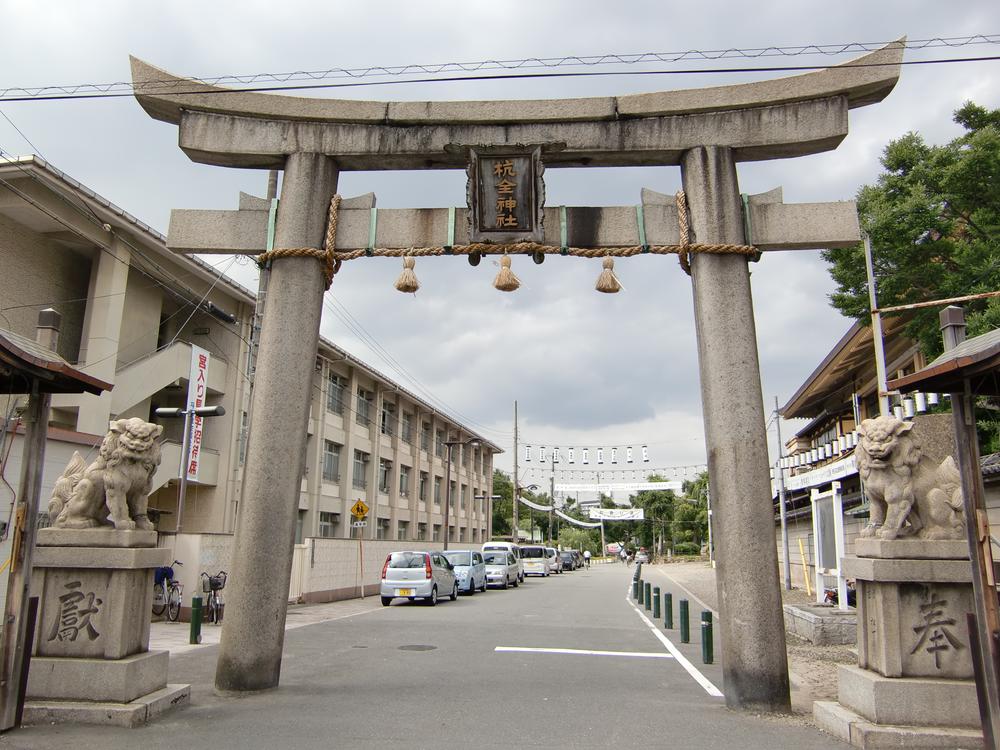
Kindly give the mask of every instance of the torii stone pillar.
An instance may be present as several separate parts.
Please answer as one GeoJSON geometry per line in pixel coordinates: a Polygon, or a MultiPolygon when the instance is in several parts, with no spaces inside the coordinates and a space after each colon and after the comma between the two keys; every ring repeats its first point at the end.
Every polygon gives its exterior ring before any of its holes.
{"type": "MultiPolygon", "coordinates": [[[[727,616],[720,618],[724,692],[728,706],[782,712],[790,708],[782,601],[778,581],[767,441],[747,256],[695,254],[691,261],[694,307],[710,485],[712,489],[719,607],[727,616]]],[[[681,159],[682,177],[696,242],[744,244],[743,216],[735,162],[729,147],[705,147],[689,150],[681,159]]]]}
{"type": "MultiPolygon", "coordinates": [[[[692,90],[570,100],[470,102],[373,102],[299,98],[227,90],[181,79],[133,58],[136,98],[152,117],[178,125],[180,147],[196,162],[241,168],[286,169],[275,247],[320,246],[328,199],[340,170],[465,169],[471,147],[531,143],[541,148],[545,168],[648,165],[682,166],[695,242],[753,243],[761,251],[850,246],[859,240],[856,210],[852,203],[783,205],[779,191],[750,198],[746,206],[754,237],[744,238],[735,163],[807,155],[834,149],[848,133],[848,110],[881,101],[896,84],[904,45],[896,43],[844,65],[778,80],[692,90]]],[[[692,266],[706,438],[718,533],[720,607],[726,701],[731,707],[753,709],[788,709],[788,681],[758,359],[746,256],[696,256],[692,266]]],[[[305,447],[309,373],[315,355],[322,288],[318,265],[314,259],[283,259],[272,270],[254,393],[247,476],[236,540],[237,558],[216,683],[223,690],[255,690],[278,685],[300,460],[305,447]]],[[[335,250],[460,245],[468,241],[465,212],[428,209],[381,210],[373,223],[370,204],[341,204],[335,250]]],[[[173,212],[167,246],[178,252],[260,253],[267,226],[267,211],[251,199],[241,211],[173,212]]],[[[561,239],[558,209],[546,208],[545,244],[598,248],[639,244],[635,207],[566,208],[568,237],[561,239]]],[[[663,197],[644,190],[645,241],[669,246],[679,242],[677,211],[663,197]]]]}
{"type": "MultiPolygon", "coordinates": [[[[325,285],[318,260],[311,257],[289,257],[273,259],[268,284],[268,300],[263,317],[251,415],[252,424],[247,445],[243,487],[230,566],[230,588],[217,665],[216,688],[226,691],[251,691],[275,687],[279,681],[292,558],[288,553],[294,543],[296,517],[320,321],[325,285]]],[[[313,153],[292,153],[286,160],[275,230],[275,247],[321,247],[325,233],[328,204],[337,187],[338,171],[330,157],[313,153]]]]}

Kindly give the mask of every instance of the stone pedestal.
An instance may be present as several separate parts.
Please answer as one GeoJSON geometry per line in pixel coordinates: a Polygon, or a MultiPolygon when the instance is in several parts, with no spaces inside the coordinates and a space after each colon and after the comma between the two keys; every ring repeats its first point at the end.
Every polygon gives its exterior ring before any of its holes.
{"type": "Polygon", "coordinates": [[[813,713],[820,726],[861,748],[903,747],[964,748],[982,747],[982,736],[965,613],[974,611],[970,564],[966,542],[946,541],[863,539],[856,542],[856,556],[844,559],[845,574],[857,580],[859,666],[840,666],[838,702],[816,702],[813,713]]]}
{"type": "Polygon", "coordinates": [[[25,723],[77,722],[137,726],[189,698],[190,685],[167,685],[168,652],[148,650],[154,569],[169,563],[169,550],[155,548],[156,532],[138,531],[42,529],[35,554],[33,588],[40,601],[24,714],[25,723]]]}

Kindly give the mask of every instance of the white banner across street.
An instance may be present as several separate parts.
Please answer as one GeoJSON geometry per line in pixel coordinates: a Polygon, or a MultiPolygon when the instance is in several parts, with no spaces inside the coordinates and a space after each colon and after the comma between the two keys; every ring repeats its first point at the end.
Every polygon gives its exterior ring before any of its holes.
{"type": "Polygon", "coordinates": [[[589,511],[589,517],[593,520],[644,520],[644,508],[591,508],[589,511]]]}

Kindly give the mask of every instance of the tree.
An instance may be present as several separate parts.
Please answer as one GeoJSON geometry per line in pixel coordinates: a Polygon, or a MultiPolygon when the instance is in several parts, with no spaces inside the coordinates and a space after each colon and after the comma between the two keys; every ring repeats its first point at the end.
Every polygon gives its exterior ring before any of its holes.
{"type": "MultiPolygon", "coordinates": [[[[928,146],[919,134],[911,132],[887,144],[880,162],[884,169],[876,184],[863,186],[858,193],[858,208],[862,226],[872,239],[874,273],[878,282],[879,306],[884,307],[1000,290],[1000,109],[989,110],[968,102],[954,113],[954,120],[967,132],[943,146],[928,146]]],[[[832,304],[845,315],[867,323],[869,319],[869,300],[862,244],[850,248],[826,250],[822,253],[839,288],[831,297],[832,304]]],[[[914,311],[905,331],[918,342],[927,357],[936,356],[942,350],[937,307],[914,311]]],[[[972,336],[1000,325],[1000,301],[967,303],[969,332],[972,336]]]]}
{"type": "Polygon", "coordinates": [[[498,469],[494,469],[493,476],[493,494],[500,495],[500,499],[493,500],[492,511],[492,529],[495,537],[506,537],[511,535],[512,507],[512,497],[513,491],[512,482],[509,476],[498,469]]]}
{"type": "MultiPolygon", "coordinates": [[[[632,504],[644,510],[644,520],[641,527],[642,544],[651,548],[655,548],[658,553],[663,551],[665,534],[673,519],[677,499],[675,493],[671,490],[642,490],[632,498],[632,504]]],[[[662,482],[667,480],[656,474],[648,476],[647,482],[662,482]]]]}
{"type": "Polygon", "coordinates": [[[599,531],[564,526],[560,528],[558,541],[563,549],[589,550],[594,555],[600,554],[600,546],[599,531]]]}
{"type": "Polygon", "coordinates": [[[707,509],[709,486],[708,472],[701,472],[695,480],[685,480],[681,486],[685,497],[676,503],[670,529],[675,543],[688,542],[696,544],[700,547],[707,540],[708,528],[708,514],[707,509]]]}

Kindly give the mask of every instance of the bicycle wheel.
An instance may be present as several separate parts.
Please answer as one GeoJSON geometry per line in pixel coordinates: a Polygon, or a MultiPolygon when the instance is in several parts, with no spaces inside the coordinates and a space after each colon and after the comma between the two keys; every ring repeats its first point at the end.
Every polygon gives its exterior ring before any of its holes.
{"type": "Polygon", "coordinates": [[[172,586],[169,591],[166,606],[166,616],[169,621],[174,622],[178,622],[181,606],[181,592],[179,587],[172,586]]]}
{"type": "Polygon", "coordinates": [[[155,616],[162,616],[167,606],[167,598],[165,592],[163,583],[155,583],[153,587],[153,592],[152,611],[155,616]]]}
{"type": "Polygon", "coordinates": [[[206,623],[215,623],[215,601],[214,594],[209,594],[206,601],[205,620],[206,623]]]}

